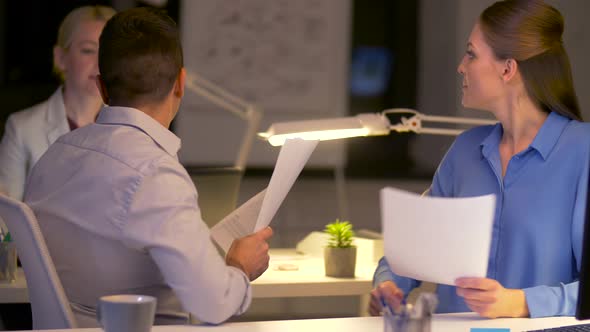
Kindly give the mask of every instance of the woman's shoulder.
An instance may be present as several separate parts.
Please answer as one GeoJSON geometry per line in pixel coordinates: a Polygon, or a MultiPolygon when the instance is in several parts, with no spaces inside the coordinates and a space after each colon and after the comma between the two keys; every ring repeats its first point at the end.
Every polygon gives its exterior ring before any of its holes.
{"type": "Polygon", "coordinates": [[[573,120],[569,120],[563,129],[555,145],[563,149],[569,153],[579,156],[587,156],[590,151],[590,123],[573,120]]]}
{"type": "Polygon", "coordinates": [[[464,131],[458,136],[452,146],[458,147],[469,146],[474,146],[479,147],[484,140],[491,135],[493,131],[497,129],[498,124],[488,125],[478,126],[464,131]]]}
{"type": "Polygon", "coordinates": [[[27,108],[17,111],[13,113],[8,117],[7,124],[15,125],[19,127],[26,126],[30,124],[43,124],[47,122],[48,115],[47,115],[50,110],[52,103],[56,103],[54,99],[56,98],[55,93],[51,97],[41,102],[27,108]]]}
{"type": "Polygon", "coordinates": [[[586,122],[575,120],[571,120],[568,124],[566,133],[567,132],[578,133],[585,134],[589,134],[590,132],[590,122],[586,122]]]}
{"type": "Polygon", "coordinates": [[[49,98],[39,103],[24,109],[15,112],[10,115],[10,118],[14,119],[14,121],[23,122],[27,122],[34,119],[41,117],[45,117],[46,114],[49,108],[49,98]]]}
{"type": "Polygon", "coordinates": [[[456,138],[446,153],[443,161],[449,163],[457,162],[462,163],[465,158],[470,159],[481,154],[482,144],[492,134],[494,130],[497,130],[496,125],[482,125],[484,126],[479,126],[466,130],[456,137],[456,138]]]}
{"type": "Polygon", "coordinates": [[[583,122],[575,120],[571,120],[567,125],[562,133],[562,139],[568,140],[573,140],[579,142],[577,143],[585,142],[590,144],[590,123],[586,122],[583,122]]]}
{"type": "Polygon", "coordinates": [[[498,124],[493,124],[489,125],[485,125],[479,126],[469,129],[466,130],[459,135],[458,138],[462,139],[466,139],[485,138],[490,135],[491,132],[496,128],[498,124]]]}

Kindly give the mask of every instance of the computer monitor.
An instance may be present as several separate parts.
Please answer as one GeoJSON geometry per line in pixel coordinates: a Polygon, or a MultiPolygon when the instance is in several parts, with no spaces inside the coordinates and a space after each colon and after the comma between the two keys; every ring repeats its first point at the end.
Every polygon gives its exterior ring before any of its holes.
{"type": "Polygon", "coordinates": [[[243,173],[242,169],[235,167],[187,167],[186,169],[194,183],[198,194],[198,201],[202,218],[210,228],[235,209],[237,204],[240,186],[243,173]]]}
{"type": "Polygon", "coordinates": [[[576,318],[580,320],[590,319],[590,175],[589,180],[585,214],[585,222],[583,239],[583,243],[581,265],[579,277],[579,287],[576,312],[576,318]]]}

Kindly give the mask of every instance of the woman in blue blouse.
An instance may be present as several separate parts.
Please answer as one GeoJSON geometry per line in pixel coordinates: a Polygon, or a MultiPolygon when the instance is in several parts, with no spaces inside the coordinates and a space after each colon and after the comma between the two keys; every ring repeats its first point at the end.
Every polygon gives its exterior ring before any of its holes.
{"type": "MultiPolygon", "coordinates": [[[[582,122],[567,54],[562,44],[563,19],[559,11],[540,0],[509,0],[497,2],[483,11],[468,40],[466,52],[457,70],[463,76],[462,103],[467,108],[491,111],[499,121],[497,125],[477,127],[460,135],[445,156],[434,177],[430,194],[434,196],[467,197],[493,193],[498,195],[488,267],[487,278],[459,278],[454,285],[439,285],[437,289],[439,300],[438,312],[456,312],[473,311],[484,317],[536,317],[574,314],[576,305],[590,153],[590,126],[582,122]]],[[[421,282],[396,275],[382,258],[375,273],[370,308],[371,314],[378,315],[381,310],[381,298],[396,307],[410,290],[418,286],[421,282]]]]}

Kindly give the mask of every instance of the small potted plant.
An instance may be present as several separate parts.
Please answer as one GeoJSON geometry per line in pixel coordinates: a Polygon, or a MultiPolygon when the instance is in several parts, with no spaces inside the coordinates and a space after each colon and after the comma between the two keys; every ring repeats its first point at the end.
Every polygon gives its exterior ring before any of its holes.
{"type": "Polygon", "coordinates": [[[353,238],[354,234],[351,223],[347,221],[341,221],[337,218],[335,222],[327,224],[324,231],[329,235],[327,246],[324,249],[324,256],[326,276],[337,277],[355,277],[356,255],[356,246],[353,245],[353,238]]]}

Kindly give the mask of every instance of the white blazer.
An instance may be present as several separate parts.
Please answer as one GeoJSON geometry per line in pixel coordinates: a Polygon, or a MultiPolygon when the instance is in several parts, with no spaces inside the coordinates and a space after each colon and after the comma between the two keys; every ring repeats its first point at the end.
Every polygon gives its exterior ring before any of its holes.
{"type": "Polygon", "coordinates": [[[50,98],[41,103],[21,111],[11,114],[7,120],[4,135],[0,144],[0,191],[15,199],[22,200],[27,176],[35,164],[53,142],[62,135],[70,131],[67,120],[61,85],[50,98]]]}

